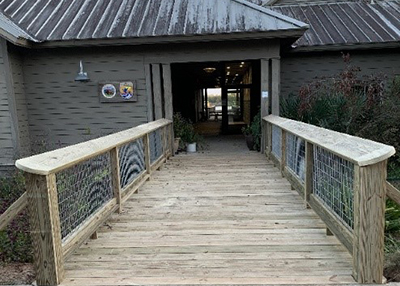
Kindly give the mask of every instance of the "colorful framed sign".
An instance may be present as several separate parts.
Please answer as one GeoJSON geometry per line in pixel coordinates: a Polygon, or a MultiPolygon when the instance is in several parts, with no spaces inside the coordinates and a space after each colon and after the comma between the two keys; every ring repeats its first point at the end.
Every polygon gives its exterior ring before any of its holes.
{"type": "Polygon", "coordinates": [[[135,90],[136,83],[132,81],[107,81],[105,82],[99,82],[99,97],[101,103],[130,102],[138,102],[138,97],[135,90]]]}

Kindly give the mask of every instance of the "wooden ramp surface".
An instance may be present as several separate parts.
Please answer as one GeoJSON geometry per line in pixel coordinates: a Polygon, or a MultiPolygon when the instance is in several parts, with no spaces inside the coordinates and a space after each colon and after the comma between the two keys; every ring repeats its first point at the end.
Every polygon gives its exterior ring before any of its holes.
{"type": "Polygon", "coordinates": [[[97,240],[91,240],[80,248],[66,263],[66,278],[62,285],[127,285],[150,284],[331,284],[354,283],[351,274],[351,257],[334,236],[326,236],[325,225],[312,210],[306,209],[300,197],[281,176],[279,171],[260,154],[242,150],[241,142],[229,147],[220,142],[208,152],[191,155],[180,155],[173,158],[157,173],[152,181],[145,184],[125,205],[122,214],[115,214],[107,224],[100,229],[97,240]]]}

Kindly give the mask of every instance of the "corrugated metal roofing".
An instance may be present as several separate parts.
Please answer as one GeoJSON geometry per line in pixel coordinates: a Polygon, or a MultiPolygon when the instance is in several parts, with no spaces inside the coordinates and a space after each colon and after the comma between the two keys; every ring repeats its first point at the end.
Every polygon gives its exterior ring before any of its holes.
{"type": "Polygon", "coordinates": [[[300,47],[308,47],[328,45],[345,45],[360,44],[381,43],[400,42],[400,1],[381,1],[374,4],[358,1],[359,2],[333,3],[305,5],[274,6],[270,8],[275,11],[304,22],[310,24],[310,29],[294,44],[300,47]]]}
{"type": "Polygon", "coordinates": [[[308,27],[303,23],[243,0],[113,0],[0,0],[0,9],[7,17],[38,41],[86,40],[91,39],[154,37],[167,36],[183,36],[223,34],[246,32],[266,32],[277,31],[304,30],[308,27]]]}

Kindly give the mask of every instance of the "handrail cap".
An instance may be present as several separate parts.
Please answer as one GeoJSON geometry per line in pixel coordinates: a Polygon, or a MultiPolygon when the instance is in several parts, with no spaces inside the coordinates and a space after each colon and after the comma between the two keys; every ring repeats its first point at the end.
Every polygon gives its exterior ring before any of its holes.
{"type": "Polygon", "coordinates": [[[88,159],[106,152],[116,147],[123,145],[140,138],[147,134],[172,123],[172,120],[163,119],[140,125],[136,127],[102,137],[62,148],[48,152],[17,160],[15,164],[17,168],[26,172],[41,175],[48,175],[70,167],[88,159]]]}
{"type": "Polygon", "coordinates": [[[394,147],[373,141],[350,135],[330,130],[305,123],[277,116],[273,115],[269,115],[262,119],[285,130],[307,141],[323,148],[360,166],[368,166],[385,160],[394,155],[396,151],[394,147]]]}

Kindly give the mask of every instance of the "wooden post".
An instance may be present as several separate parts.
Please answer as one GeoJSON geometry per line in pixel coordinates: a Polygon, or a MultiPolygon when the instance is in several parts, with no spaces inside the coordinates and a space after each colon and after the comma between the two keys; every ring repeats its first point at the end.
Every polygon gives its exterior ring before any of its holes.
{"type": "Polygon", "coordinates": [[[313,144],[306,141],[305,144],[305,191],[304,195],[305,203],[306,208],[310,208],[309,203],[311,194],[313,193],[313,172],[314,162],[313,158],[314,148],[313,144]]]}
{"type": "MultiPolygon", "coordinates": [[[[151,175],[151,162],[150,158],[151,154],[150,153],[150,146],[149,133],[144,136],[145,158],[145,162],[147,174],[151,175]]],[[[150,176],[149,179],[150,181],[150,176]]]]}
{"type": "Polygon", "coordinates": [[[119,148],[117,147],[110,151],[111,163],[112,186],[113,190],[114,196],[116,198],[118,206],[117,212],[120,213],[122,212],[121,189],[120,178],[119,153],[119,148]]]}
{"type": "Polygon", "coordinates": [[[153,89],[154,103],[153,101],[154,109],[154,114],[155,120],[161,119],[163,118],[163,114],[162,97],[162,83],[161,78],[162,80],[161,68],[160,64],[152,64],[152,71],[153,85],[153,89]]]}
{"type": "Polygon", "coordinates": [[[385,211],[386,191],[386,184],[387,160],[375,164],[363,167],[355,166],[354,191],[354,224],[353,247],[353,276],[358,283],[375,283],[379,284],[383,283],[384,242],[385,211]]]}
{"type": "Polygon", "coordinates": [[[272,65],[272,92],[271,99],[272,105],[271,103],[272,108],[271,111],[273,115],[278,115],[279,117],[280,109],[280,72],[281,74],[280,67],[280,58],[273,58],[275,59],[271,59],[272,65]]]}
{"type": "Polygon", "coordinates": [[[172,123],[169,125],[170,129],[170,152],[171,156],[174,156],[175,155],[174,150],[174,136],[173,123],[172,123]]]}
{"type": "MultiPolygon", "coordinates": [[[[261,118],[263,118],[269,114],[269,59],[261,59],[261,112],[261,118]]],[[[261,139],[261,151],[263,155],[265,152],[266,141],[266,137],[263,136],[261,139]]]]}
{"type": "Polygon", "coordinates": [[[272,146],[272,124],[267,122],[267,146],[268,150],[267,151],[267,156],[269,160],[271,158],[272,146]]]}
{"type": "Polygon", "coordinates": [[[162,65],[163,75],[163,84],[164,84],[163,88],[164,92],[165,112],[165,118],[169,120],[173,120],[173,103],[172,84],[171,65],[169,64],[164,64],[162,65]]]}
{"type": "Polygon", "coordinates": [[[167,130],[168,126],[164,126],[163,129],[163,154],[164,158],[166,158],[168,142],[167,137],[167,133],[168,135],[167,130]]]}
{"type": "Polygon", "coordinates": [[[281,130],[281,161],[280,168],[282,176],[284,177],[284,172],[286,164],[286,131],[282,129],[281,130]]]}
{"type": "Polygon", "coordinates": [[[25,175],[28,198],[28,203],[31,231],[34,259],[34,263],[36,270],[36,277],[37,285],[57,285],[61,283],[64,277],[63,253],[62,248],[60,220],[59,213],[56,180],[55,174],[51,174],[46,176],[38,175],[28,173],[25,175]]]}

